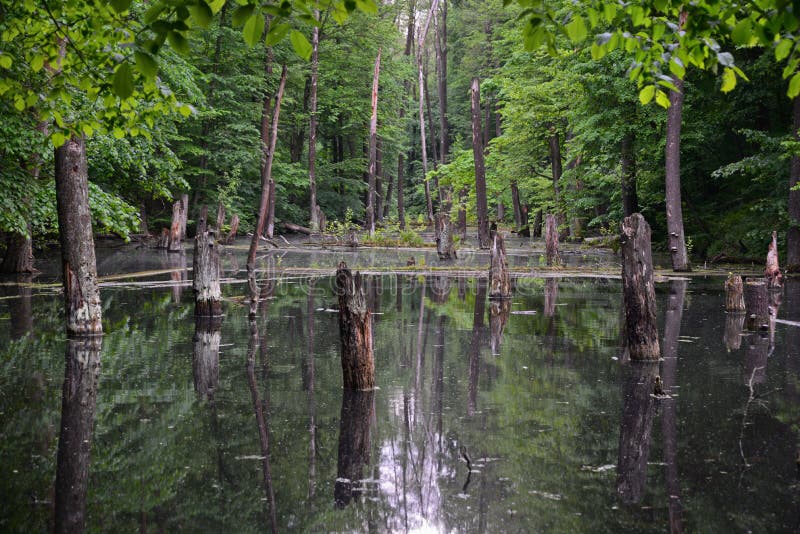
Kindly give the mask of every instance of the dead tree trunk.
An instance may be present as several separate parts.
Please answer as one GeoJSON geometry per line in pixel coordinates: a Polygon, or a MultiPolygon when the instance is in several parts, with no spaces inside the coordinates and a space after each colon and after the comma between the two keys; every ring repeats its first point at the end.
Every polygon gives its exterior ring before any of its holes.
{"type": "Polygon", "coordinates": [[[188,211],[188,207],[189,199],[188,194],[182,194],[179,199],[181,206],[181,217],[180,226],[181,240],[186,239],[187,235],[188,211]]]}
{"type": "Polygon", "coordinates": [[[650,227],[640,213],[623,219],[621,237],[622,269],[625,345],[626,356],[633,360],[659,360],[660,350],[656,317],[656,305],[652,263],[650,227]]]}
{"type": "Polygon", "coordinates": [[[725,282],[726,302],[725,309],[729,312],[744,312],[746,308],[743,296],[743,282],[741,276],[731,274],[725,282]]]}
{"type": "Polygon", "coordinates": [[[768,305],[768,296],[767,285],[764,279],[758,278],[759,279],[748,278],[744,286],[744,298],[747,317],[746,326],[748,330],[768,329],[769,312],[768,305]]]}
{"type": "MultiPolygon", "coordinates": [[[[310,86],[309,139],[308,158],[309,189],[310,197],[310,227],[313,232],[317,232],[324,231],[324,227],[320,227],[319,221],[317,218],[318,213],[316,179],[316,145],[317,129],[318,77],[319,55],[319,27],[314,26],[312,30],[312,43],[310,86]]],[[[315,10],[315,18],[319,20],[319,10],[315,10]]]]}
{"type": "Polygon", "coordinates": [[[511,297],[510,272],[509,274],[506,252],[503,238],[499,233],[495,232],[490,252],[491,257],[489,275],[489,299],[507,299],[511,297]]]}
{"type": "Polygon", "coordinates": [[[441,212],[436,216],[435,234],[437,253],[440,260],[445,260],[456,259],[456,252],[454,243],[452,227],[449,214],[445,212],[441,212]]]}
{"type": "Polygon", "coordinates": [[[531,236],[535,238],[542,238],[542,227],[543,211],[540,209],[536,211],[534,218],[532,231],[531,236]]]}
{"type": "Polygon", "coordinates": [[[457,225],[459,234],[463,243],[466,238],[467,230],[467,220],[466,205],[468,193],[468,190],[465,186],[459,193],[459,207],[457,215],[457,225]]]}
{"type": "Polygon", "coordinates": [[[55,169],[56,193],[63,272],[63,280],[67,326],[67,333],[81,335],[102,334],[100,291],[97,282],[95,251],[92,230],[92,222],[88,196],[88,175],[85,144],[83,137],[73,136],[55,151],[55,169]]]}
{"type": "Polygon", "coordinates": [[[556,215],[551,214],[546,215],[546,229],[545,233],[546,249],[546,259],[547,267],[560,264],[558,231],[556,219],[556,215]]]}
{"type": "Polygon", "coordinates": [[[427,180],[428,164],[427,153],[427,142],[425,126],[425,115],[424,111],[425,107],[424,99],[425,93],[425,87],[423,67],[423,53],[426,39],[431,19],[438,5],[438,0],[432,0],[429,13],[425,23],[419,36],[417,51],[417,57],[419,112],[419,122],[424,185],[425,191],[427,214],[429,224],[434,222],[434,215],[432,201],[429,184],[427,180]]]}
{"type": "Polygon", "coordinates": [[[341,359],[343,374],[343,385],[345,390],[373,390],[375,385],[375,374],[373,350],[372,325],[372,317],[365,298],[361,275],[357,272],[354,277],[343,261],[337,269],[336,278],[336,288],[339,305],[339,327],[342,352],[341,359]]]}
{"type": "Polygon", "coordinates": [[[377,143],[377,119],[378,89],[380,69],[381,49],[379,48],[375,62],[372,85],[371,100],[371,112],[369,138],[368,194],[366,206],[366,225],[370,236],[373,236],[375,231],[376,207],[376,187],[377,143]]]}
{"type": "Polygon", "coordinates": [[[765,277],[768,289],[778,289],[782,287],[782,281],[783,277],[780,270],[777,246],[777,232],[773,231],[772,235],[772,239],[769,245],[766,263],[765,273],[765,277]]]}
{"type": "Polygon", "coordinates": [[[488,205],[486,187],[485,169],[481,128],[480,85],[478,78],[473,78],[471,85],[471,109],[473,154],[474,158],[476,187],[476,204],[478,224],[478,239],[480,249],[486,249],[490,247],[490,239],[488,223],[488,205]]]}
{"type": "Polygon", "coordinates": [[[270,239],[274,237],[275,218],[276,200],[276,185],[274,180],[270,176],[269,185],[269,208],[267,218],[266,236],[270,239]]]}
{"type": "Polygon", "coordinates": [[[223,228],[226,216],[226,211],[224,206],[222,202],[219,202],[216,220],[216,230],[221,233],[223,228]]]}
{"type": "Polygon", "coordinates": [[[512,205],[516,230],[518,231],[528,224],[527,220],[523,221],[521,204],[520,203],[519,190],[518,185],[516,180],[512,180],[510,188],[511,186],[512,205]]]}
{"type": "Polygon", "coordinates": [[[667,113],[665,161],[666,201],[668,235],[668,244],[672,259],[673,271],[691,271],[685,240],[682,213],[680,175],[680,144],[684,81],[674,76],[672,81],[679,91],[669,91],[670,106],[667,113]]]}
{"type": "Polygon", "coordinates": [[[229,244],[234,242],[238,231],[238,227],[240,222],[239,216],[235,213],[231,219],[230,230],[224,242],[225,244],[229,244]]]}
{"type": "Polygon", "coordinates": [[[32,240],[30,235],[31,229],[29,224],[28,229],[28,235],[24,235],[16,233],[9,233],[6,240],[6,250],[0,270],[0,273],[29,273],[34,272],[33,261],[32,240]]]}
{"type": "Polygon", "coordinates": [[[634,148],[634,143],[635,137],[633,133],[628,133],[623,138],[621,144],[621,189],[622,195],[623,215],[627,217],[639,211],[637,190],[636,167],[636,158],[634,148]]]}
{"type": "MultiPolygon", "coordinates": [[[[264,118],[262,118],[262,140],[261,195],[256,228],[252,237],[248,253],[247,265],[250,302],[249,316],[255,316],[257,310],[259,293],[255,275],[255,261],[259,240],[263,234],[266,223],[267,213],[270,203],[270,196],[272,177],[272,167],[277,139],[277,133],[281,103],[286,82],[287,74],[287,69],[284,64],[282,71],[278,91],[275,98],[275,105],[272,115],[271,125],[268,133],[265,125],[269,110],[269,98],[265,96],[264,109],[264,118]]],[[[268,60],[267,73],[271,73],[271,65],[268,60]]]]}
{"type": "Polygon", "coordinates": [[[198,215],[196,227],[196,234],[206,231],[208,226],[208,206],[204,204],[200,208],[198,215]]]}
{"type": "Polygon", "coordinates": [[[169,232],[168,252],[178,252],[183,250],[183,236],[181,231],[183,218],[183,208],[182,201],[178,200],[173,205],[173,211],[172,220],[169,232]]]}
{"type": "Polygon", "coordinates": [[[219,247],[216,241],[216,235],[214,230],[207,230],[195,236],[195,245],[193,265],[193,287],[195,294],[195,315],[209,317],[222,316],[221,297],[221,291],[219,281],[219,247]]]}

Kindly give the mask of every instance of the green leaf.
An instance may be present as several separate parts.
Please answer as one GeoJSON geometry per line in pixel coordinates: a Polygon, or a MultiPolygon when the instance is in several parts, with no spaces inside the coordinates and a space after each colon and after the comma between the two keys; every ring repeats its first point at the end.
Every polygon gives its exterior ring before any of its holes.
{"type": "Polygon", "coordinates": [[[213,0],[208,4],[211,9],[213,14],[215,14],[219,12],[225,3],[226,0],[213,0]]]}
{"type": "Polygon", "coordinates": [[[144,19],[145,24],[149,25],[156,21],[161,13],[165,10],[166,6],[164,3],[159,1],[154,4],[145,12],[144,19]]]}
{"type": "Polygon", "coordinates": [[[639,95],[639,99],[642,105],[646,105],[651,102],[655,94],[656,89],[654,85],[648,85],[640,90],[639,95]]]}
{"type": "Polygon", "coordinates": [[[113,8],[116,12],[120,14],[129,9],[130,3],[131,5],[131,0],[111,0],[111,4],[113,8]]]}
{"type": "Polygon", "coordinates": [[[683,79],[686,70],[681,61],[676,57],[672,57],[669,63],[670,72],[680,79],[683,79]]]}
{"type": "Polygon", "coordinates": [[[63,133],[59,132],[54,132],[51,136],[51,140],[55,148],[61,147],[66,141],[66,137],[63,133]]]}
{"type": "Polygon", "coordinates": [[[189,6],[189,10],[194,21],[199,26],[205,28],[209,26],[213,18],[213,12],[211,7],[203,0],[199,0],[196,5],[189,6]]]}
{"type": "Polygon", "coordinates": [[[583,42],[587,35],[587,30],[583,19],[581,16],[577,16],[566,25],[565,30],[569,39],[575,43],[583,42]]]}
{"type": "Polygon", "coordinates": [[[723,72],[722,79],[721,90],[723,93],[727,93],[731,91],[735,88],[736,84],[736,76],[734,72],[731,68],[726,67],[723,72]]]}
{"type": "Polygon", "coordinates": [[[190,116],[193,112],[193,107],[187,104],[182,104],[178,109],[179,113],[183,116],[186,117],[190,116]]]}
{"type": "Polygon", "coordinates": [[[254,6],[249,4],[247,5],[239,6],[234,12],[232,18],[232,25],[235,27],[239,27],[244,25],[246,21],[250,18],[254,10],[254,6]]]}
{"type": "Polygon", "coordinates": [[[753,37],[752,30],[752,24],[749,18],[745,18],[737,23],[733,29],[731,35],[734,44],[739,45],[748,45],[753,37]]]}
{"type": "Polygon", "coordinates": [[[10,69],[12,65],[13,62],[12,57],[6,54],[2,54],[4,55],[0,55],[0,67],[4,68],[5,69],[10,69]]]}
{"type": "Polygon", "coordinates": [[[789,83],[789,86],[787,94],[790,98],[794,98],[800,94],[800,72],[793,75],[789,83]]]}
{"type": "Polygon", "coordinates": [[[26,105],[24,100],[21,96],[17,95],[15,98],[14,102],[14,106],[16,110],[21,112],[25,109],[26,105]]]}
{"type": "Polygon", "coordinates": [[[176,31],[169,31],[167,34],[167,39],[171,46],[179,53],[183,55],[188,55],[190,51],[189,41],[180,33],[176,31]]]}
{"type": "Polygon", "coordinates": [[[119,127],[114,127],[112,133],[113,136],[117,139],[122,139],[125,135],[125,133],[123,129],[119,127]]]}
{"type": "Polygon", "coordinates": [[[35,72],[37,72],[42,69],[44,63],[44,59],[41,55],[37,55],[32,58],[30,65],[31,69],[35,72]]]}
{"type": "Polygon", "coordinates": [[[245,41],[249,46],[253,46],[260,41],[265,24],[265,19],[263,14],[259,11],[253,14],[247,21],[244,26],[243,33],[245,41]]]}
{"type": "Polygon", "coordinates": [[[309,61],[312,51],[312,46],[304,35],[300,32],[296,30],[292,30],[290,36],[291,43],[296,53],[302,58],[309,61]]]}
{"type": "Polygon", "coordinates": [[[378,9],[377,5],[374,0],[356,0],[357,8],[361,11],[365,13],[372,14],[378,14],[378,9]]]}
{"type": "Polygon", "coordinates": [[[266,37],[266,46],[272,46],[276,44],[282,40],[288,32],[290,28],[290,24],[286,23],[271,25],[268,33],[266,37]]]}
{"type": "Polygon", "coordinates": [[[133,78],[130,66],[128,62],[123,62],[116,69],[113,80],[113,92],[122,99],[125,99],[129,97],[133,94],[133,78]]]}
{"type": "Polygon", "coordinates": [[[659,89],[656,93],[655,98],[658,105],[666,109],[670,107],[670,102],[668,97],[666,93],[659,89]]]}
{"type": "Polygon", "coordinates": [[[775,57],[777,61],[781,61],[787,57],[791,51],[793,44],[792,40],[788,39],[784,39],[779,42],[775,48],[775,57]]]}
{"type": "Polygon", "coordinates": [[[135,61],[138,71],[151,80],[156,76],[158,69],[158,65],[155,59],[148,53],[140,51],[136,51],[134,54],[135,61]]]}

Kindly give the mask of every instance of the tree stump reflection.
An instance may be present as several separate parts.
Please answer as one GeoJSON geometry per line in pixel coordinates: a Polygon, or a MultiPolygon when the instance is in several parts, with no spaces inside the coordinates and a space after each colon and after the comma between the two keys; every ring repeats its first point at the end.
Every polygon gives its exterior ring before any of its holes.
{"type": "Polygon", "coordinates": [[[362,484],[364,468],[369,462],[371,424],[374,418],[374,391],[343,390],[338,449],[337,477],[334,489],[334,495],[335,503],[338,508],[344,508],[363,491],[362,484]]]}
{"type": "Polygon", "coordinates": [[[221,317],[198,317],[195,322],[195,333],[193,339],[193,354],[192,363],[195,391],[201,398],[212,400],[219,381],[219,350],[221,336],[220,332],[222,321],[221,317]]]}

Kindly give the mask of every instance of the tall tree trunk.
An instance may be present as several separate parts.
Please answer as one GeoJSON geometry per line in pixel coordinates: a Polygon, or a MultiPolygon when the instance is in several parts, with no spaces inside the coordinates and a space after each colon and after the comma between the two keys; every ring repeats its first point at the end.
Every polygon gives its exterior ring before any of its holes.
{"type": "Polygon", "coordinates": [[[632,132],[627,132],[623,138],[621,144],[621,183],[622,193],[623,215],[627,217],[639,211],[637,191],[636,164],[636,160],[634,148],[635,134],[632,132]]]}
{"type": "MultiPolygon", "coordinates": [[[[400,229],[405,229],[404,195],[404,176],[405,166],[404,155],[401,151],[398,155],[397,174],[397,204],[399,225],[400,229]]],[[[411,53],[414,41],[415,15],[415,2],[411,0],[408,4],[407,21],[406,40],[404,52],[404,56],[409,57],[411,53]]],[[[406,103],[411,91],[411,86],[410,82],[407,78],[404,82],[404,94],[406,98],[401,104],[399,112],[399,118],[402,123],[406,113],[406,103]]]]}
{"type": "Polygon", "coordinates": [[[394,181],[393,182],[393,177],[390,173],[387,177],[387,184],[385,198],[383,204],[382,218],[388,218],[389,214],[394,181]]]}
{"type": "Polygon", "coordinates": [[[367,229],[371,237],[375,233],[376,206],[376,187],[377,131],[377,115],[378,93],[381,53],[381,49],[379,48],[375,62],[373,77],[371,97],[371,111],[369,141],[368,194],[366,209],[367,229]]]}
{"type": "Polygon", "coordinates": [[[551,127],[550,136],[548,141],[552,175],[554,196],[556,221],[559,228],[564,224],[564,214],[561,208],[560,186],[559,182],[563,173],[560,143],[560,135],[555,127],[551,127]]]}
{"type": "Polygon", "coordinates": [[[384,194],[383,185],[383,177],[382,160],[383,152],[382,141],[379,137],[376,142],[375,182],[375,208],[376,206],[375,218],[377,222],[382,221],[383,217],[384,194]]]}
{"type": "Polygon", "coordinates": [[[425,86],[423,72],[423,53],[426,39],[431,19],[433,14],[437,8],[438,0],[432,0],[429,13],[421,32],[420,32],[417,51],[417,57],[419,112],[420,138],[423,170],[423,179],[425,191],[428,223],[432,224],[434,220],[433,212],[433,208],[429,184],[426,178],[427,176],[428,168],[425,126],[424,104],[425,86]]]}
{"type": "Polygon", "coordinates": [[[511,185],[511,190],[512,202],[515,224],[517,230],[520,230],[523,226],[527,224],[527,221],[523,221],[522,210],[520,202],[518,185],[516,180],[512,180],[511,185]]]}
{"type": "Polygon", "coordinates": [[[55,151],[55,171],[56,191],[63,272],[63,280],[67,328],[67,333],[81,335],[102,334],[100,291],[97,281],[95,251],[92,230],[92,219],[89,206],[88,189],[88,174],[85,141],[82,137],[74,135],[55,151]]]}
{"type": "MultiPolygon", "coordinates": [[[[270,177],[269,184],[269,205],[266,229],[266,236],[270,239],[274,237],[275,214],[276,204],[276,197],[275,193],[276,189],[275,181],[270,177]]],[[[271,166],[272,162],[270,162],[270,175],[271,177],[271,166]]]]}
{"type": "MultiPolygon", "coordinates": [[[[788,211],[790,224],[787,239],[787,258],[786,263],[787,271],[792,272],[800,272],[800,190],[792,190],[800,181],[800,156],[794,155],[791,160],[789,183],[789,192],[788,211]]],[[[800,142],[800,97],[793,98],[792,125],[792,133],[795,140],[800,142]]]]}
{"type": "MultiPolygon", "coordinates": [[[[312,51],[311,60],[310,93],[309,97],[310,103],[309,134],[308,163],[309,185],[310,200],[309,204],[310,214],[310,228],[312,232],[320,232],[320,227],[316,209],[317,201],[316,172],[316,147],[317,125],[318,81],[318,75],[319,57],[318,53],[319,43],[319,27],[315,26],[312,30],[312,51]]],[[[320,18],[318,9],[315,13],[315,18],[320,18]]]]}
{"type": "Polygon", "coordinates": [[[435,44],[435,48],[437,68],[437,76],[439,99],[439,129],[440,141],[439,154],[440,162],[443,166],[446,162],[449,151],[449,126],[447,116],[447,54],[448,50],[447,45],[447,0],[443,0],[441,7],[441,17],[435,20],[437,33],[435,44]]]}
{"type": "Polygon", "coordinates": [[[485,168],[484,161],[481,124],[480,91],[480,84],[478,78],[473,78],[471,85],[471,101],[472,139],[475,170],[477,215],[478,223],[478,232],[479,248],[488,249],[490,245],[490,240],[488,220],[488,206],[486,190],[485,168]]]}
{"type": "Polygon", "coordinates": [[[683,80],[673,77],[672,82],[679,91],[670,91],[669,96],[670,106],[667,113],[665,161],[666,203],[668,238],[668,244],[674,271],[678,272],[691,270],[685,242],[681,200],[680,169],[680,142],[684,84],[683,80]]]}
{"type": "MultiPolygon", "coordinates": [[[[255,278],[255,263],[258,244],[265,227],[270,200],[272,166],[277,138],[277,133],[281,103],[286,82],[287,69],[284,64],[282,71],[278,91],[275,98],[275,105],[272,115],[271,128],[267,131],[264,127],[264,120],[262,115],[262,139],[261,196],[255,232],[254,231],[248,253],[247,265],[250,299],[250,316],[255,315],[258,303],[258,288],[255,278]]],[[[264,104],[264,114],[268,112],[270,104],[269,98],[265,97],[264,104]]],[[[272,72],[271,62],[268,58],[267,67],[267,73],[272,72]]]]}

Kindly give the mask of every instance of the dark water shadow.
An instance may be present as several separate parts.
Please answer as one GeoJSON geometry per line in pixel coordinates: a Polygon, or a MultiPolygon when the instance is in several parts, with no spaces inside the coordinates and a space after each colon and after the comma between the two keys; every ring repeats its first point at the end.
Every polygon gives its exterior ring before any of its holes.
{"type": "Polygon", "coordinates": [[[370,463],[371,427],[375,416],[374,391],[355,391],[343,390],[338,448],[337,476],[334,488],[334,500],[337,508],[344,508],[363,493],[364,468],[370,463]]]}
{"type": "Polygon", "coordinates": [[[97,396],[97,387],[100,370],[100,353],[102,346],[102,337],[71,338],[67,340],[65,377],[63,382],[60,434],[58,445],[55,488],[55,532],[60,533],[86,532],[86,506],[93,427],[97,396]]]}

